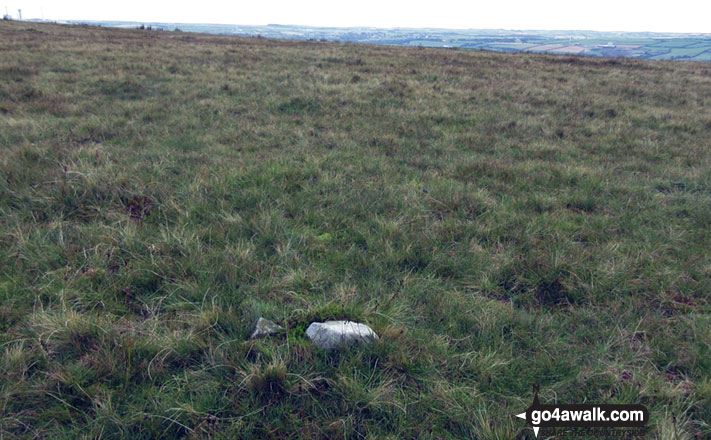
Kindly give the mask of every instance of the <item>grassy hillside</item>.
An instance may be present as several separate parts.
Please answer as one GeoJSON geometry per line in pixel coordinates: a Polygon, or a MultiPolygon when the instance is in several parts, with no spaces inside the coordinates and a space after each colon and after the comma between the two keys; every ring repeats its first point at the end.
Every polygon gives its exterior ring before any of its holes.
{"type": "Polygon", "coordinates": [[[687,439],[711,437],[711,65],[268,40],[163,32],[0,22],[0,438],[433,438],[512,439],[524,426],[514,415],[531,404],[532,386],[539,383],[543,403],[642,403],[651,410],[650,438],[687,439]],[[308,343],[303,330],[312,319],[351,318],[372,325],[382,340],[364,349],[325,354],[308,343]],[[288,327],[285,336],[256,341],[245,340],[259,315],[288,327]]]}

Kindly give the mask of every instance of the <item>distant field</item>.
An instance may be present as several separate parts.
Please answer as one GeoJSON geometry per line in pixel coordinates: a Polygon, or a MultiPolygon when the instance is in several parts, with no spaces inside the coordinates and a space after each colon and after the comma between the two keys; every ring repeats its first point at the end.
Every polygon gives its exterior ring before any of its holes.
{"type": "Polygon", "coordinates": [[[711,49],[709,49],[705,52],[700,54],[693,58],[696,60],[707,61],[711,61],[711,49]]]}
{"type": "Polygon", "coordinates": [[[441,47],[448,43],[441,41],[419,40],[414,40],[409,43],[410,46],[432,47],[441,47]]]}
{"type": "Polygon", "coordinates": [[[581,53],[585,51],[586,49],[582,47],[576,46],[564,46],[559,48],[551,50],[551,52],[557,52],[575,54],[581,53]]]}
{"type": "Polygon", "coordinates": [[[485,48],[495,50],[500,50],[503,48],[507,49],[524,50],[533,46],[531,44],[519,43],[492,43],[485,48]]]}
{"type": "MultiPolygon", "coordinates": [[[[683,48],[691,45],[698,46],[699,44],[698,40],[694,39],[686,39],[681,38],[677,39],[664,40],[659,42],[648,43],[647,45],[651,47],[656,47],[679,48],[683,48]]],[[[702,44],[702,46],[707,46],[708,44],[702,44]]]]}
{"type": "Polygon", "coordinates": [[[655,57],[655,59],[671,59],[681,57],[694,57],[710,49],[703,48],[694,48],[690,49],[682,48],[676,48],[672,50],[669,54],[662,55],[659,57],[655,57]]]}
{"type": "Polygon", "coordinates": [[[0,36],[0,439],[160,439],[532,439],[532,431],[514,416],[529,407],[538,384],[542,403],[634,403],[650,409],[649,439],[711,439],[711,64],[367,45],[1,21],[0,36]],[[305,328],[312,320],[349,319],[369,324],[381,337],[377,343],[358,349],[323,352],[306,340],[305,328]],[[260,315],[286,327],[284,335],[250,342],[248,335],[260,315]]]}

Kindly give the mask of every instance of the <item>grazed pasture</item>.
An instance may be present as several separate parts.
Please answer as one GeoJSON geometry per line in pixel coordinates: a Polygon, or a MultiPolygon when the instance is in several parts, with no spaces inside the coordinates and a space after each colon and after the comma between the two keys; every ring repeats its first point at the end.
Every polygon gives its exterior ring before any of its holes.
{"type": "Polygon", "coordinates": [[[290,41],[13,22],[0,24],[0,438],[448,438],[513,439],[524,427],[513,415],[530,405],[533,385],[540,384],[542,402],[642,403],[651,410],[650,439],[687,439],[711,437],[711,171],[711,65],[290,41]],[[349,318],[370,324],[382,339],[366,349],[325,353],[308,344],[303,331],[312,319],[349,318]],[[289,328],[283,337],[254,341],[245,340],[258,316],[270,318],[289,328]]]}

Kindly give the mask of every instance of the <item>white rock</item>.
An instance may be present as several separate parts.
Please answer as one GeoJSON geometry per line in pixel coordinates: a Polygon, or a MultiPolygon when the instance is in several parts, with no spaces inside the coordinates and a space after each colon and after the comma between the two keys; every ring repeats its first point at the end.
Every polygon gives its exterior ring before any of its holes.
{"type": "Polygon", "coordinates": [[[278,333],[284,330],[283,328],[272,321],[260,317],[257,322],[253,331],[249,338],[250,339],[254,339],[278,333]]]}
{"type": "Polygon", "coordinates": [[[318,347],[328,350],[352,343],[365,343],[379,339],[378,335],[367,325],[350,321],[327,321],[322,323],[318,322],[312,322],[306,331],[307,337],[315,343],[318,347]]]}

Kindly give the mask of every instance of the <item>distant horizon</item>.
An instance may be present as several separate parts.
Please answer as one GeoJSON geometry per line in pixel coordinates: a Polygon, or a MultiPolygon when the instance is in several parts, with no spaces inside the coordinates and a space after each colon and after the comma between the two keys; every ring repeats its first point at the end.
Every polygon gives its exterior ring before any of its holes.
{"type": "Polygon", "coordinates": [[[61,20],[70,25],[88,25],[129,29],[144,28],[162,31],[181,31],[213,34],[280,39],[313,40],[356,43],[462,49],[473,49],[503,52],[528,52],[662,60],[682,60],[711,62],[711,34],[701,33],[639,32],[580,30],[523,30],[422,28],[396,27],[392,28],[351,26],[347,27],[293,25],[273,23],[262,25],[170,22],[154,21],[82,20],[61,20]]]}
{"type": "Polygon", "coordinates": [[[292,26],[346,28],[359,27],[386,29],[517,30],[534,30],[547,31],[580,30],[599,32],[629,32],[711,34],[711,3],[701,4],[693,0],[678,0],[673,4],[659,0],[633,0],[626,2],[614,0],[599,0],[593,4],[572,6],[564,0],[544,0],[534,3],[523,0],[510,0],[502,2],[466,3],[453,0],[442,0],[436,4],[398,0],[384,2],[376,0],[363,0],[357,3],[346,3],[335,6],[327,0],[302,0],[297,2],[282,0],[267,0],[262,2],[226,4],[211,0],[205,0],[200,3],[126,0],[120,3],[107,3],[84,0],[8,0],[2,4],[13,18],[19,18],[18,9],[22,10],[22,19],[44,19],[52,21],[113,21],[260,26],[275,24],[292,26]]]}
{"type": "MultiPolygon", "coordinates": [[[[572,32],[638,34],[667,34],[690,35],[706,35],[711,37],[711,32],[642,31],[616,30],[607,30],[563,28],[558,29],[512,28],[478,28],[474,27],[468,28],[439,27],[427,26],[420,27],[404,26],[379,26],[357,25],[346,26],[297,24],[289,23],[276,23],[258,24],[223,22],[193,22],[171,21],[100,19],[72,19],[28,18],[23,16],[22,21],[40,21],[62,23],[79,23],[90,22],[97,23],[106,22],[136,24],[161,24],[188,25],[266,27],[270,26],[311,28],[316,29],[352,29],[405,30],[427,30],[460,31],[495,31],[518,32],[572,32]]],[[[10,14],[11,19],[16,20],[18,19],[10,14]]]]}

